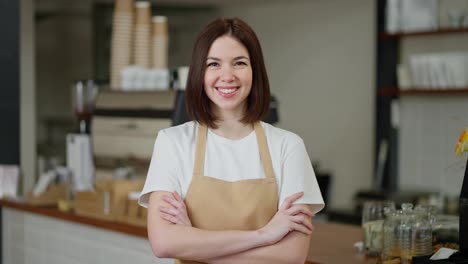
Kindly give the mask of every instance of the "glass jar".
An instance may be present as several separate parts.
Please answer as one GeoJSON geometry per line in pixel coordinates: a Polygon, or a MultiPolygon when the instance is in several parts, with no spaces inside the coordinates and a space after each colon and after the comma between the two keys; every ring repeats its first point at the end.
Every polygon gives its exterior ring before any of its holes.
{"type": "Polygon", "coordinates": [[[418,205],[415,209],[415,220],[413,228],[412,255],[415,256],[424,256],[431,255],[432,251],[432,224],[434,216],[435,208],[433,207],[418,207],[418,205]]]}
{"type": "Polygon", "coordinates": [[[413,256],[419,256],[430,255],[432,250],[432,233],[431,224],[428,217],[427,211],[423,210],[413,210],[413,205],[409,203],[404,203],[401,210],[388,211],[383,226],[383,244],[382,257],[383,261],[393,260],[394,259],[399,258],[401,264],[410,263],[413,256]]]}
{"type": "Polygon", "coordinates": [[[423,215],[423,216],[425,215],[432,226],[432,224],[436,216],[438,212],[438,211],[437,207],[433,205],[418,205],[415,207],[415,211],[423,215]]]}
{"type": "Polygon", "coordinates": [[[390,208],[394,209],[396,207],[392,201],[367,201],[363,203],[362,222],[362,226],[364,234],[364,245],[366,250],[366,254],[369,255],[377,256],[381,254],[382,246],[382,228],[385,217],[384,212],[385,208],[390,208]]]}
{"type": "Polygon", "coordinates": [[[386,209],[385,215],[386,217],[383,223],[383,237],[382,258],[384,261],[391,260],[401,257],[400,256],[399,248],[397,243],[395,233],[396,235],[396,228],[399,223],[401,219],[401,215],[402,211],[393,209],[386,209]]]}
{"type": "Polygon", "coordinates": [[[402,207],[400,220],[396,227],[396,231],[395,238],[397,246],[399,250],[401,263],[404,264],[411,263],[412,255],[412,245],[413,241],[412,240],[413,226],[415,222],[414,214],[412,209],[413,205],[409,203],[405,203],[401,205],[401,209],[402,207]]]}

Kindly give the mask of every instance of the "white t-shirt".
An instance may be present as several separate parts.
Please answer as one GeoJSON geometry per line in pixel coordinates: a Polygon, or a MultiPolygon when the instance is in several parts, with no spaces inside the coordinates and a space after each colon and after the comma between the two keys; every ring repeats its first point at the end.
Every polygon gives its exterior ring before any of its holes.
{"type": "MultiPolygon", "coordinates": [[[[155,143],[152,157],[145,184],[139,199],[139,205],[148,207],[149,194],[154,191],[177,191],[184,199],[192,179],[195,151],[197,127],[197,122],[192,121],[184,124],[159,131],[155,143]]],[[[264,129],[278,186],[279,208],[285,198],[297,192],[303,191],[305,195],[294,203],[310,204],[315,214],[324,207],[324,202],[308,155],[302,139],[294,133],[278,128],[263,122],[261,124],[264,129]]],[[[205,158],[204,175],[232,182],[246,179],[265,178],[258,148],[257,139],[254,131],[244,138],[237,140],[233,140],[217,135],[208,129],[205,158]]]]}

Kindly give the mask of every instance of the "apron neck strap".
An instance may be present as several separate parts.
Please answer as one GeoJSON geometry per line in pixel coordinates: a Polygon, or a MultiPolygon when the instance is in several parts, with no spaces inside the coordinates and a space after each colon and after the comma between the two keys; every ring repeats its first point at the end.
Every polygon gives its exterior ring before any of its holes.
{"type": "Polygon", "coordinates": [[[208,129],[206,125],[198,123],[196,142],[195,157],[193,173],[194,177],[200,176],[204,176],[204,169],[205,153],[206,145],[207,131],[208,129]]]}
{"type": "MultiPolygon", "coordinates": [[[[199,123],[197,132],[196,143],[195,157],[193,173],[194,177],[200,177],[204,176],[204,167],[206,147],[206,142],[208,129],[206,125],[199,123]]],[[[274,178],[274,173],[269,150],[264,130],[259,121],[254,124],[254,126],[259,150],[264,172],[266,178],[274,178]]]]}
{"type": "Polygon", "coordinates": [[[265,134],[263,127],[262,127],[260,122],[256,122],[254,125],[256,135],[257,139],[260,156],[262,162],[263,168],[265,175],[266,178],[275,178],[272,163],[270,154],[265,134]]]}

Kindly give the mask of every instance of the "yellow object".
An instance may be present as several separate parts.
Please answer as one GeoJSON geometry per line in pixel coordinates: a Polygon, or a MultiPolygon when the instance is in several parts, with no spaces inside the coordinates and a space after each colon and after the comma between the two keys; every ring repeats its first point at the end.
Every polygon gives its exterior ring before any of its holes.
{"type": "Polygon", "coordinates": [[[66,212],[70,212],[73,207],[73,202],[69,200],[61,199],[59,200],[58,201],[58,207],[59,211],[66,212]]]}
{"type": "Polygon", "coordinates": [[[468,128],[465,128],[461,135],[460,136],[458,142],[456,146],[456,151],[455,149],[456,155],[461,156],[463,152],[468,151],[468,128]]]}

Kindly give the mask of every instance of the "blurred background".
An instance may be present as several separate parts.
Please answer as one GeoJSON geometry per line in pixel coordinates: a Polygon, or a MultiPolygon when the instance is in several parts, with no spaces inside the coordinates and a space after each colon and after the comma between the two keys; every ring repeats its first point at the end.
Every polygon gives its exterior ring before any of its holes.
{"type": "Polygon", "coordinates": [[[70,140],[67,135],[83,132],[91,141],[90,168],[95,169],[96,178],[114,177],[118,173],[144,177],[147,163],[158,128],[174,125],[182,120],[176,118],[184,86],[184,73],[190,61],[193,42],[198,32],[206,23],[219,16],[235,16],[244,20],[254,28],[261,42],[274,98],[275,118],[270,121],[277,126],[295,132],[303,138],[327,202],[326,219],[360,225],[362,202],[367,199],[421,202],[433,205],[445,212],[455,214],[466,162],[453,154],[458,137],[468,122],[468,0],[413,1],[341,0],[217,0],[114,1],[110,0],[22,0],[17,1],[0,1],[0,62],[1,76],[0,103],[2,126],[0,133],[0,164],[18,165],[21,173],[17,194],[26,194],[36,187],[42,174],[53,168],[70,165],[70,140]],[[82,118],[77,111],[79,86],[93,89],[92,115],[82,118]],[[134,126],[132,122],[150,129],[138,134],[123,132],[119,135],[114,128],[134,126]],[[93,119],[93,125],[80,131],[80,122],[93,119]],[[148,97],[149,105],[137,104],[148,97]],[[153,82],[140,81],[153,78],[153,82]]]}

